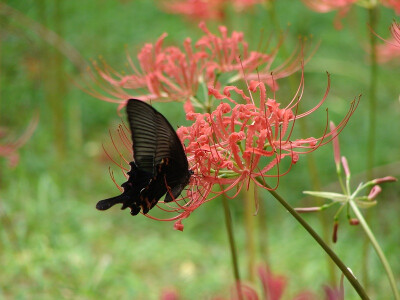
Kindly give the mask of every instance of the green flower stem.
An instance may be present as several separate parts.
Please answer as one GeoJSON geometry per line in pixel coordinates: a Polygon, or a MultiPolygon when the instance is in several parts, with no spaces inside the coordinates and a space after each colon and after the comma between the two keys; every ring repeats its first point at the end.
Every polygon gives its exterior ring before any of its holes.
{"type": "MultiPolygon", "coordinates": [[[[373,172],[375,151],[376,121],[376,105],[377,99],[376,95],[378,74],[377,73],[377,62],[376,41],[376,37],[373,33],[369,32],[370,38],[370,71],[369,94],[369,108],[368,133],[366,162],[367,170],[367,180],[371,180],[373,177],[373,172]]],[[[363,281],[367,287],[369,282],[368,273],[369,266],[368,255],[368,249],[369,243],[367,239],[364,242],[362,251],[363,281]]],[[[373,32],[375,32],[377,25],[377,13],[378,13],[376,5],[373,5],[368,11],[369,24],[373,32]]],[[[372,211],[368,211],[365,218],[369,221],[371,212],[372,211]]]]}
{"type": "MultiPolygon", "coordinates": [[[[376,118],[376,100],[377,80],[378,76],[377,71],[377,63],[376,40],[376,36],[370,32],[370,65],[371,63],[370,70],[369,97],[369,120],[367,152],[367,175],[369,181],[373,178],[374,156],[375,152],[376,118]]],[[[368,9],[369,19],[369,24],[373,32],[375,32],[377,24],[377,6],[368,9]]]]}
{"type": "Polygon", "coordinates": [[[387,274],[394,296],[396,300],[400,300],[400,296],[397,288],[393,273],[391,269],[390,265],[387,260],[374,235],[370,229],[367,223],[356,204],[353,200],[350,200],[349,203],[360,223],[369,240],[373,246],[378,256],[381,261],[384,268],[387,274]]]}
{"type": "Polygon", "coordinates": [[[233,274],[235,279],[235,284],[237,288],[238,296],[239,300],[243,299],[242,293],[240,285],[240,276],[239,271],[237,254],[233,230],[232,220],[229,207],[228,200],[224,194],[221,194],[223,206],[225,219],[226,228],[229,241],[230,250],[232,259],[233,274]]]}
{"type": "Polygon", "coordinates": [[[281,205],[285,207],[290,214],[294,217],[324,250],[327,253],[349,281],[356,291],[361,298],[362,299],[369,299],[369,298],[365,291],[354,275],[352,273],[329,246],[325,243],[322,239],[304,219],[283,199],[279,194],[272,190],[270,186],[261,179],[257,178],[258,182],[268,188],[270,193],[279,201],[281,205]]]}
{"type": "Polygon", "coordinates": [[[246,240],[247,260],[248,275],[248,279],[252,282],[254,282],[254,275],[256,255],[255,238],[256,231],[255,224],[255,219],[254,215],[255,209],[255,185],[253,181],[250,181],[249,185],[249,189],[244,189],[244,196],[245,220],[246,240]]]}

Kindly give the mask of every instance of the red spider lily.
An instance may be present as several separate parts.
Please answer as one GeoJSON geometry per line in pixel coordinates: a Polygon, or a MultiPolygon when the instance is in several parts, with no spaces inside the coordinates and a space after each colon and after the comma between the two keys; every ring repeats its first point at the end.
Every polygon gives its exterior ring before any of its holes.
{"type": "Polygon", "coordinates": [[[265,83],[273,90],[277,90],[277,86],[276,80],[290,75],[300,69],[303,57],[302,52],[302,46],[300,51],[295,50],[289,58],[281,65],[272,70],[272,65],[278,52],[280,44],[283,42],[283,38],[276,48],[268,54],[248,50],[248,45],[244,40],[244,36],[242,32],[232,32],[231,37],[228,36],[226,27],[220,25],[219,29],[221,37],[214,34],[209,31],[203,22],[198,25],[206,34],[204,37],[200,38],[196,45],[198,47],[208,54],[208,58],[205,64],[205,69],[209,84],[215,85],[215,75],[234,71],[238,72],[236,76],[231,77],[229,83],[233,82],[244,77],[248,80],[257,80],[265,83]]]}
{"type": "Polygon", "coordinates": [[[235,188],[237,191],[233,197],[237,195],[243,186],[251,180],[264,189],[266,187],[258,181],[276,177],[278,181],[274,189],[279,185],[279,177],[285,175],[298,160],[300,154],[310,153],[328,142],[341,131],[359,103],[353,102],[348,113],[336,129],[335,134],[325,132],[320,138],[309,138],[293,140],[291,138],[295,120],[310,114],[323,104],[327,96],[329,85],[323,98],[314,108],[297,116],[296,111],[303,92],[303,76],[301,84],[295,96],[286,107],[280,108],[281,104],[274,99],[267,98],[264,84],[253,81],[248,87],[250,95],[246,97],[245,92],[234,86],[227,86],[222,93],[211,87],[208,92],[216,99],[221,101],[215,111],[203,114],[197,113],[187,114],[188,118],[195,121],[192,126],[179,128],[177,134],[183,141],[187,141],[186,152],[193,171],[201,176],[202,181],[223,186],[221,191],[226,192],[235,188]],[[290,157],[290,165],[287,169],[282,171],[279,167],[280,163],[286,157],[290,157]],[[243,100],[244,104],[238,102],[230,95],[233,91],[237,97],[243,100]],[[260,98],[257,102],[253,99],[257,91],[260,98]]]}
{"type": "Polygon", "coordinates": [[[395,22],[391,25],[390,29],[392,37],[392,38],[388,40],[384,40],[384,39],[378,36],[380,38],[385,41],[385,44],[384,44],[377,46],[377,57],[379,62],[384,63],[392,60],[396,58],[400,58],[400,23],[395,22]]]}
{"type": "Polygon", "coordinates": [[[29,139],[32,135],[36,127],[38,122],[38,118],[34,117],[23,134],[19,138],[15,139],[10,138],[5,128],[0,128],[0,139],[2,139],[0,146],[0,156],[7,158],[9,163],[10,167],[15,167],[18,163],[19,157],[16,152],[18,148],[22,147],[29,139]]]}
{"type": "Polygon", "coordinates": [[[230,0],[232,1],[228,1],[228,2],[233,4],[234,8],[238,11],[241,11],[245,9],[260,3],[267,2],[270,0],[265,1],[261,0],[230,0]]]}
{"type": "Polygon", "coordinates": [[[124,75],[113,70],[110,66],[103,62],[103,69],[95,61],[94,65],[101,78],[92,77],[98,84],[108,95],[104,95],[94,89],[90,90],[89,93],[102,100],[110,102],[115,102],[120,104],[120,108],[124,106],[127,99],[135,97],[145,101],[150,100],[166,101],[183,100],[187,100],[196,93],[199,81],[202,61],[206,56],[204,52],[199,51],[195,52],[192,47],[190,39],[186,39],[184,43],[185,53],[176,47],[163,47],[163,42],[167,34],[163,34],[155,44],[146,44],[141,50],[137,56],[139,64],[139,68],[136,67],[131,57],[127,55],[129,64],[132,68],[133,74],[129,75],[124,75]],[[109,87],[102,85],[102,82],[108,83],[109,87]],[[134,90],[134,95],[127,91],[134,90]]]}
{"type": "Polygon", "coordinates": [[[323,12],[321,13],[328,12],[334,10],[342,9],[350,7],[353,4],[359,0],[303,0],[304,3],[309,7],[314,10],[318,12],[323,12]]]}
{"type": "Polygon", "coordinates": [[[186,16],[190,20],[222,20],[224,17],[224,4],[227,0],[191,0],[181,1],[178,0],[174,1],[163,1],[163,7],[166,12],[174,14],[180,14],[186,16]]]}
{"type": "Polygon", "coordinates": [[[324,13],[329,12],[334,10],[338,10],[338,14],[335,19],[334,24],[335,28],[337,29],[341,29],[342,27],[340,20],[346,15],[353,4],[359,0],[302,0],[309,8],[317,12],[324,13]]]}
{"type": "MultiPolygon", "coordinates": [[[[274,72],[274,79],[282,78],[291,74],[300,68],[301,54],[294,53],[288,61],[274,69],[270,69],[277,52],[278,47],[269,54],[249,50],[242,32],[232,32],[230,36],[226,27],[219,26],[219,35],[211,33],[203,22],[199,26],[206,34],[198,40],[193,47],[192,42],[188,37],[183,44],[183,50],[174,46],[164,47],[163,44],[167,34],[163,34],[155,44],[145,44],[137,56],[138,66],[134,63],[132,58],[128,54],[128,62],[131,70],[124,73],[117,72],[104,62],[101,65],[94,61],[94,67],[99,76],[91,75],[102,91],[98,91],[93,85],[88,92],[95,97],[105,101],[119,103],[121,109],[125,104],[128,98],[138,98],[144,101],[154,100],[161,101],[181,101],[186,103],[191,111],[191,105],[206,107],[197,97],[201,97],[200,86],[206,89],[210,85],[217,87],[222,84],[216,80],[217,74],[226,73],[230,75],[229,82],[233,82],[243,78],[245,72],[250,80],[255,76],[272,87],[278,87],[270,73],[274,72]]],[[[205,99],[208,95],[203,95],[205,99]]]]}
{"type": "Polygon", "coordinates": [[[221,20],[225,18],[225,10],[228,5],[232,5],[236,11],[242,11],[250,7],[263,2],[262,0],[235,0],[231,1],[225,0],[177,0],[169,1],[162,1],[163,9],[169,13],[184,15],[187,19],[191,21],[208,20],[221,20]]]}
{"type": "Polygon", "coordinates": [[[396,0],[381,0],[382,4],[393,9],[394,9],[397,14],[400,14],[400,1],[396,0]]]}
{"type": "Polygon", "coordinates": [[[262,64],[267,62],[271,59],[270,55],[261,53],[254,51],[249,52],[248,45],[244,40],[244,34],[241,32],[235,32],[234,30],[229,38],[226,26],[220,26],[219,29],[221,37],[214,34],[209,31],[204,22],[200,22],[199,26],[205,33],[206,35],[200,38],[196,44],[196,47],[207,53],[207,60],[205,63],[205,69],[209,84],[214,84],[216,74],[229,72],[232,71],[240,71],[245,70],[252,71],[262,64]]]}

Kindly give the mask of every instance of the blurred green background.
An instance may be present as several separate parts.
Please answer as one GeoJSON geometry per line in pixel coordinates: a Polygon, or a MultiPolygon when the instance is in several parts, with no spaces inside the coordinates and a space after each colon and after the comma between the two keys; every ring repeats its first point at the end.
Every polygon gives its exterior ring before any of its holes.
{"type": "MultiPolygon", "coordinates": [[[[217,199],[202,206],[186,220],[184,232],[173,231],[173,223],[154,221],[143,216],[131,217],[128,212],[115,208],[103,213],[94,209],[97,201],[119,193],[108,175],[108,166],[113,166],[103,153],[102,144],[109,146],[108,130],[120,122],[115,105],[95,99],[80,88],[87,73],[85,64],[101,56],[118,71],[126,64],[125,48],[134,56],[145,42],[154,42],[164,32],[168,32],[167,45],[181,45],[185,37],[195,40],[203,34],[196,24],[162,11],[154,1],[114,1],[108,0],[62,1],[0,1],[0,125],[8,127],[18,137],[37,111],[40,116],[39,124],[32,137],[20,151],[20,161],[16,168],[9,168],[6,159],[1,159],[0,190],[0,299],[158,299],[164,289],[173,287],[186,299],[207,299],[217,295],[226,296],[232,285],[230,258],[221,202],[217,199]],[[63,39],[61,44],[42,32],[42,26],[57,33],[63,39]]],[[[351,100],[362,93],[360,106],[340,137],[342,155],[347,156],[353,175],[353,187],[365,179],[368,111],[368,88],[369,80],[367,11],[361,8],[353,8],[344,22],[344,30],[338,31],[332,26],[335,13],[321,14],[310,11],[299,1],[283,0],[276,2],[277,21],[287,33],[285,47],[288,52],[294,49],[299,35],[310,37],[310,44],[321,43],[317,51],[305,68],[305,91],[301,107],[303,111],[319,102],[326,89],[326,70],[332,74],[331,91],[323,107],[310,117],[307,124],[308,136],[320,136],[324,129],[326,120],[325,107],[329,108],[330,119],[338,123],[347,111],[351,100]]],[[[273,271],[288,276],[289,283],[284,299],[290,299],[300,291],[311,290],[322,297],[322,284],[329,284],[326,255],[306,233],[269,194],[260,192],[259,197],[266,215],[266,227],[257,233],[260,238],[256,245],[267,244],[269,253],[258,251],[257,262],[267,262],[273,271]]],[[[392,63],[379,67],[375,173],[376,177],[390,175],[399,176],[400,156],[399,96],[400,88],[399,64],[392,63]]],[[[386,184],[371,214],[371,225],[399,281],[400,271],[399,248],[399,184],[386,184]]],[[[243,31],[251,49],[257,49],[261,34],[279,36],[266,9],[261,6],[242,13],[228,10],[224,24],[231,30],[243,31]]],[[[343,213],[340,224],[338,242],[333,248],[358,277],[361,272],[364,235],[360,227],[348,225],[343,213]]],[[[303,197],[302,190],[313,190],[305,157],[301,157],[290,173],[281,179],[278,191],[294,206],[311,205],[317,201],[303,197]]],[[[314,153],[322,187],[339,192],[331,145],[327,145],[314,153]]],[[[373,299],[389,299],[392,294],[384,271],[371,247],[368,291],[373,299]]],[[[243,204],[240,198],[231,201],[242,276],[246,280],[246,239],[243,223],[243,204]]],[[[169,119],[174,127],[188,124],[179,104],[158,104],[154,105],[169,119]]],[[[390,9],[380,8],[378,33],[387,38],[389,26],[395,16],[390,9]]],[[[287,104],[293,95],[288,79],[282,79],[276,99],[287,104]]],[[[303,216],[321,233],[321,227],[317,214],[303,216]]],[[[347,299],[358,299],[350,285],[345,283],[347,299]]],[[[322,214],[332,228],[334,209],[322,214]]],[[[209,28],[216,33],[218,22],[208,22],[209,28]]],[[[258,279],[253,287],[260,289],[258,279]]],[[[116,181],[123,183],[120,175],[116,181]]]]}

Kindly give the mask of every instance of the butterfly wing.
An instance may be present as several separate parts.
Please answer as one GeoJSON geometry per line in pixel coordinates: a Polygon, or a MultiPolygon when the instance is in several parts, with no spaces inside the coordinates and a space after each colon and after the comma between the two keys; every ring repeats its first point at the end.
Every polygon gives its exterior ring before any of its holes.
{"type": "Polygon", "coordinates": [[[188,173],[188,162],[182,145],[175,131],[163,115],[156,111],[153,107],[142,101],[134,99],[130,99],[127,104],[126,109],[132,136],[134,155],[134,159],[139,169],[150,173],[154,175],[157,173],[157,166],[168,159],[171,164],[180,171],[188,173]]]}
{"type": "Polygon", "coordinates": [[[177,198],[188,183],[192,173],[188,169],[188,162],[182,145],[175,131],[165,117],[149,105],[139,100],[134,99],[130,99],[127,104],[126,109],[132,138],[134,155],[134,161],[130,163],[131,169],[128,173],[128,181],[121,185],[125,189],[121,195],[98,202],[96,208],[100,210],[106,210],[118,203],[122,203],[122,209],[129,207],[132,215],[138,214],[141,210],[145,214],[156,205],[160,198],[166,194],[165,201],[169,202],[177,198]]]}

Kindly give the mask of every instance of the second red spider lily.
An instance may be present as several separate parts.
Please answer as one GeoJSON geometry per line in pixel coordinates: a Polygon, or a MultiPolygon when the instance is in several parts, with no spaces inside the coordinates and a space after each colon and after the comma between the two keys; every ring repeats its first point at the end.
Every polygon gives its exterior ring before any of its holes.
{"type": "Polygon", "coordinates": [[[317,12],[324,13],[336,10],[339,12],[335,18],[334,23],[335,28],[339,30],[342,28],[341,19],[345,17],[348,12],[353,4],[359,0],[302,0],[304,4],[305,4],[311,9],[317,12]]]}
{"type": "Polygon", "coordinates": [[[264,53],[250,50],[242,32],[233,31],[229,36],[226,26],[219,26],[219,34],[212,33],[203,22],[198,25],[205,34],[194,44],[189,37],[184,41],[183,48],[172,46],[164,47],[164,41],[168,34],[164,33],[155,44],[145,44],[137,56],[138,65],[130,55],[126,55],[130,69],[124,72],[118,72],[104,62],[100,64],[94,61],[94,67],[98,75],[92,73],[92,77],[95,82],[95,86],[91,85],[88,92],[98,98],[105,101],[119,103],[121,109],[125,104],[127,99],[136,98],[145,101],[154,100],[163,102],[178,101],[187,103],[189,107],[193,105],[204,108],[203,98],[207,98],[207,89],[209,85],[217,87],[226,84],[230,84],[243,78],[244,74],[251,80],[254,76],[274,88],[278,87],[275,80],[287,76],[300,69],[302,56],[302,48],[296,49],[290,58],[280,66],[272,69],[272,64],[277,54],[280,45],[269,53],[264,53]],[[222,76],[227,82],[221,81],[222,76]]]}
{"type": "Polygon", "coordinates": [[[398,14],[400,14],[400,1],[396,0],[386,0],[374,1],[352,0],[302,0],[303,3],[316,12],[325,13],[333,11],[339,11],[334,21],[334,25],[336,29],[342,29],[341,19],[345,17],[351,8],[355,4],[370,9],[376,6],[380,3],[385,6],[391,8],[398,14]]]}
{"type": "Polygon", "coordinates": [[[397,14],[400,14],[400,1],[396,0],[381,0],[381,2],[383,5],[393,9],[397,14]]]}

